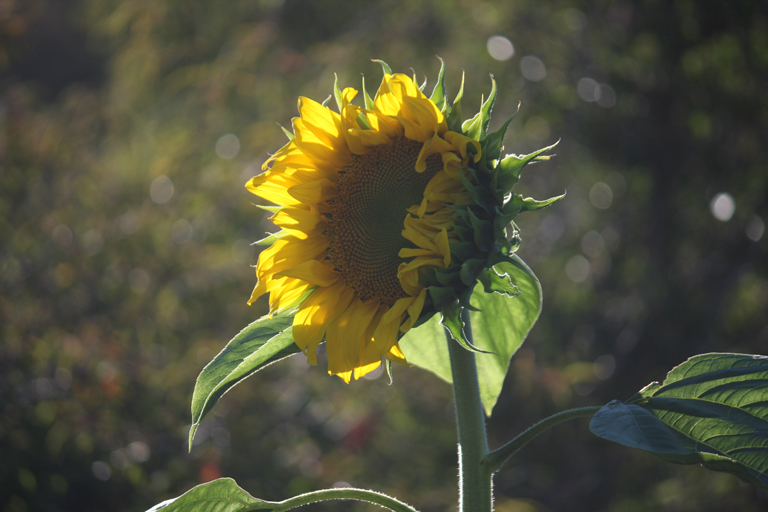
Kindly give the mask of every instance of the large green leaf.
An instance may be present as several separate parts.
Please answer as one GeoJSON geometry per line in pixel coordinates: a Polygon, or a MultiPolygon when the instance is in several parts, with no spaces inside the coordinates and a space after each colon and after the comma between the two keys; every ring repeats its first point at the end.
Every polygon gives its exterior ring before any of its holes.
{"type": "MultiPolygon", "coordinates": [[[[507,274],[510,283],[518,288],[520,295],[511,297],[506,293],[485,293],[483,285],[476,285],[470,301],[479,310],[470,313],[475,346],[492,353],[476,353],[476,357],[481,395],[486,414],[490,415],[501,391],[511,357],[522,344],[541,312],[541,288],[538,280],[521,259],[514,255],[513,262],[502,262],[494,267],[499,274],[507,274]]],[[[452,382],[451,368],[445,334],[437,314],[420,327],[411,330],[400,340],[400,345],[409,363],[427,370],[448,382],[452,382]]]]}
{"type": "Polygon", "coordinates": [[[237,383],[270,364],[300,351],[293,340],[291,326],[296,309],[272,315],[272,317],[264,316],[249,325],[230,341],[227,345],[203,370],[197,379],[192,400],[192,424],[189,434],[190,448],[196,430],[204,416],[212,409],[218,399],[237,383]]]}
{"type": "Polygon", "coordinates": [[[221,478],[195,487],[188,491],[180,497],[162,502],[146,512],[155,512],[159,510],[166,512],[241,512],[257,510],[273,510],[274,504],[254,498],[244,490],[231,478],[221,478]]]}
{"type": "Polygon", "coordinates": [[[672,370],[662,384],[655,382],[647,386],[625,404],[614,400],[594,415],[589,427],[596,435],[628,446],[645,450],[669,462],[681,464],[701,464],[713,470],[729,472],[755,485],[768,488],[768,357],[752,355],[714,353],[695,356],[672,370]]]}

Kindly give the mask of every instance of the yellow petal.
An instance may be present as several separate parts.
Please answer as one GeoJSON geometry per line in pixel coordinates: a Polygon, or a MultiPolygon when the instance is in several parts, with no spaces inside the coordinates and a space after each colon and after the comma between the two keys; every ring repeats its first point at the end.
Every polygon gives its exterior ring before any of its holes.
{"type": "Polygon", "coordinates": [[[379,302],[371,300],[363,302],[356,297],[348,309],[330,325],[326,334],[326,341],[328,356],[328,373],[337,374],[352,371],[361,365],[359,358],[360,348],[366,341],[364,336],[378,308],[379,302]]]}
{"type": "Polygon", "coordinates": [[[403,365],[408,366],[408,364],[405,356],[401,350],[398,344],[395,344],[390,350],[386,357],[392,361],[403,365]]]}
{"type": "Polygon", "coordinates": [[[342,282],[337,282],[336,284],[327,288],[319,288],[305,300],[294,318],[292,334],[296,343],[307,355],[309,364],[317,365],[316,348],[322,340],[331,322],[343,314],[349,306],[354,296],[353,291],[342,282]]]}
{"type": "Polygon", "coordinates": [[[320,139],[325,141],[329,146],[335,146],[340,136],[341,120],[340,115],[315,101],[305,97],[300,97],[298,101],[298,106],[300,114],[305,126],[309,129],[320,139]]]}
{"type": "Polygon", "coordinates": [[[260,253],[257,268],[257,277],[262,278],[268,274],[274,274],[298,265],[304,262],[315,258],[327,249],[329,242],[326,236],[320,235],[311,236],[304,240],[289,235],[277,241],[271,246],[260,253]]]}
{"type": "Polygon", "coordinates": [[[405,322],[401,327],[400,331],[404,333],[408,331],[418,319],[420,315],[424,305],[426,297],[426,289],[422,289],[422,290],[412,305],[408,309],[409,318],[405,322]]]}
{"type": "Polygon", "coordinates": [[[317,260],[310,260],[278,273],[275,277],[280,277],[287,276],[302,280],[313,285],[324,287],[330,286],[338,280],[339,274],[332,268],[317,260]]]}
{"type": "Polygon", "coordinates": [[[319,223],[324,222],[325,218],[317,212],[317,209],[313,207],[310,209],[286,207],[278,212],[270,218],[272,222],[294,236],[300,239],[306,239],[309,233],[313,232],[319,223]]]}
{"type": "Polygon", "coordinates": [[[303,203],[316,203],[330,199],[336,196],[338,192],[335,183],[327,179],[300,183],[289,188],[287,192],[291,197],[303,203]]]}

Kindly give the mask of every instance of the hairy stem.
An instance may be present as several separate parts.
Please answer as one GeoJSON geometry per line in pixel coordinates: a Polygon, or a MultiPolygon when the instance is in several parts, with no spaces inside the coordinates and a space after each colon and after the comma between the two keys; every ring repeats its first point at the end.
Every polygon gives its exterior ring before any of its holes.
{"type": "MultiPolygon", "coordinates": [[[[475,354],[463,348],[452,337],[446,328],[446,336],[448,344],[452,370],[459,448],[459,491],[460,495],[459,512],[490,512],[492,501],[492,473],[483,462],[488,452],[485,424],[485,418],[480,394],[475,354]]],[[[473,344],[472,332],[468,309],[461,312],[467,341],[473,344]]]]}

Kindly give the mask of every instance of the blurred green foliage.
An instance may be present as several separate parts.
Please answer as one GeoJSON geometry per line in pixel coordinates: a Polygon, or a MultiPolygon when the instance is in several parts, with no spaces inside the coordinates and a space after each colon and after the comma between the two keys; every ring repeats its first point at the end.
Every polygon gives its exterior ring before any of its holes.
{"type": "MultiPolygon", "coordinates": [[[[273,500],[342,482],[388,492],[426,511],[450,510],[456,504],[456,446],[450,388],[422,370],[396,368],[392,387],[379,378],[346,385],[296,357],[267,369],[231,391],[202,425],[191,453],[185,450],[191,392],[198,372],[242,327],[265,312],[265,302],[247,308],[257,253],[251,245],[270,225],[242,185],[285,140],[276,122],[289,127],[299,94],[322,100],[330,94],[335,71],[343,85],[358,86],[362,71],[373,93],[381,71],[369,58],[382,58],[396,69],[436,77],[438,54],[448,62],[447,82],[452,96],[466,70],[465,102],[489,92],[491,72],[501,86],[491,130],[523,105],[507,136],[506,151],[524,154],[561,138],[555,160],[529,168],[519,187],[536,198],[568,191],[567,198],[546,211],[520,220],[524,242],[519,254],[539,276],[544,288],[544,312],[513,365],[488,430],[494,447],[540,418],[563,408],[624,399],[689,356],[706,351],[765,353],[768,342],[768,150],[768,5],[760,1],[412,0],[327,1],[293,0],[0,0],[0,418],[0,511],[141,510],[219,475],[231,476],[255,496],[273,500]]],[[[498,511],[763,511],[767,496],[730,476],[696,468],[667,466],[653,458],[594,438],[583,421],[574,421],[528,445],[494,480],[498,511]]],[[[314,510],[370,510],[363,505],[339,504],[314,510]]]]}

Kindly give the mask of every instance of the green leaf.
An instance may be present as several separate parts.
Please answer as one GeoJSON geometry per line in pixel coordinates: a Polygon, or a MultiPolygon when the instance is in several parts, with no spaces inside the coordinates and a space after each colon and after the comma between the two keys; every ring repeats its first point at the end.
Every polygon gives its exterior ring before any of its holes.
{"type": "Polygon", "coordinates": [[[164,512],[243,512],[257,510],[273,510],[275,505],[255,498],[238,486],[232,478],[222,478],[196,486],[177,498],[163,502],[151,508],[146,512],[154,512],[160,510],[164,512]]]}
{"type": "MultiPolygon", "coordinates": [[[[476,355],[481,394],[486,414],[490,415],[501,391],[511,358],[521,345],[538,318],[541,308],[541,288],[537,278],[517,255],[512,255],[511,262],[499,263],[495,267],[498,271],[509,275],[509,279],[520,292],[520,296],[510,297],[497,293],[485,293],[483,285],[477,285],[473,290],[471,302],[482,311],[470,313],[475,345],[492,353],[476,355]]],[[[444,330],[436,315],[421,326],[410,330],[400,341],[400,345],[409,363],[429,371],[447,382],[452,382],[450,362],[444,330]]]]}
{"type": "Polygon", "coordinates": [[[626,403],[615,401],[605,406],[593,417],[590,428],[596,435],[615,442],[647,451],[666,461],[679,464],[701,464],[710,469],[731,473],[748,482],[768,489],[768,357],[739,354],[712,353],[695,356],[672,370],[662,384],[651,383],[626,403]]]}
{"type": "Polygon", "coordinates": [[[293,340],[291,328],[296,309],[292,309],[285,312],[263,317],[250,324],[231,340],[227,345],[203,370],[197,378],[192,400],[192,424],[189,434],[189,443],[191,448],[194,435],[202,419],[213,407],[218,399],[239,382],[268,365],[301,351],[293,340]]]}
{"type": "Polygon", "coordinates": [[[441,62],[441,66],[435,87],[429,99],[437,106],[439,110],[444,111],[446,107],[446,99],[445,76],[445,63],[442,58],[438,57],[441,62]]]}

